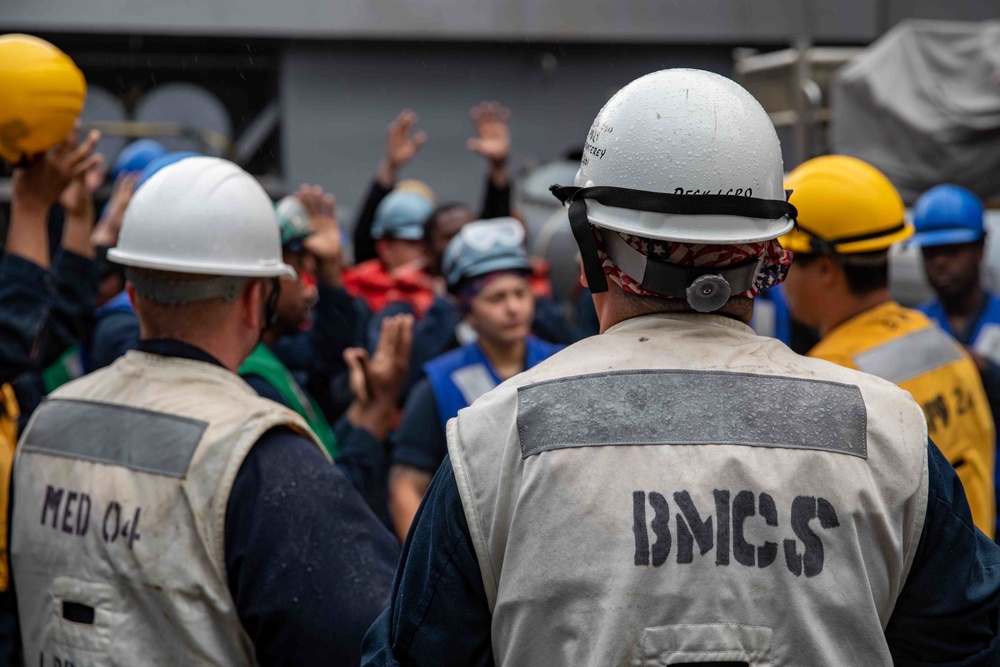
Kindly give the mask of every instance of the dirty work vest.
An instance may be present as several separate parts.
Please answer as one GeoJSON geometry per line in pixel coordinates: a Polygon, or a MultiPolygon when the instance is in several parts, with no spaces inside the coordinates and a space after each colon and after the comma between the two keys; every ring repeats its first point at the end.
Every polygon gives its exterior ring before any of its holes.
{"type": "MultiPolygon", "coordinates": [[[[20,411],[13,388],[8,382],[0,386],[0,485],[0,517],[6,517],[8,513],[10,487],[8,482],[13,464],[17,439],[17,428],[20,411]]],[[[5,519],[0,527],[0,592],[7,591],[9,587],[8,530],[8,524],[5,519]]]]}
{"type": "Polygon", "coordinates": [[[319,439],[330,456],[335,458],[337,453],[337,441],[334,433],[321,409],[315,401],[298,383],[285,366],[264,343],[259,343],[240,367],[238,372],[241,377],[256,375],[262,378],[275,389],[292,409],[305,419],[319,439]]]}
{"type": "Polygon", "coordinates": [[[61,388],[35,412],[20,441],[15,461],[11,553],[26,664],[36,665],[245,665],[255,663],[253,643],[242,627],[226,580],[224,530],[228,497],[238,471],[249,450],[267,430],[285,425],[315,440],[305,421],[291,410],[259,396],[235,374],[211,364],[132,351],[111,366],[61,388]]]}
{"type": "MultiPolygon", "coordinates": [[[[500,384],[500,378],[477,343],[472,343],[442,355],[424,365],[425,374],[432,387],[442,427],[462,409],[470,405],[478,398],[500,384]]],[[[561,349],[563,346],[547,342],[532,336],[526,340],[526,369],[531,368],[561,349]]]]}
{"type": "Polygon", "coordinates": [[[888,302],[870,309],[835,328],[810,351],[809,355],[879,376],[910,392],[925,413],[930,437],[953,466],[963,484],[976,526],[990,537],[994,535],[996,509],[994,487],[995,434],[992,416],[978,370],[969,356],[955,340],[943,332],[919,311],[905,308],[894,302],[888,302]]]}
{"type": "Polygon", "coordinates": [[[492,615],[492,645],[497,666],[645,666],[712,661],[770,665],[890,665],[891,659],[883,633],[911,565],[924,522],[927,490],[926,422],[909,394],[880,379],[797,355],[775,339],[757,337],[748,326],[718,315],[657,315],[631,319],[572,346],[498,387],[448,423],[448,447],[492,615]]]}

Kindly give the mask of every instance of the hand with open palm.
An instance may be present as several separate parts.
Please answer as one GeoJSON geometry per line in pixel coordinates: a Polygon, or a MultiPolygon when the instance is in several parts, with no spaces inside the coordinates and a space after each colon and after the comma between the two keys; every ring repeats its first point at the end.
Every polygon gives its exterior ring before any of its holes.
{"type": "Polygon", "coordinates": [[[412,160],[421,147],[427,142],[427,135],[423,131],[412,133],[419,117],[411,110],[405,108],[388,126],[386,132],[386,141],[385,154],[378,170],[378,180],[383,187],[390,188],[395,184],[396,178],[400,169],[412,160]]]}

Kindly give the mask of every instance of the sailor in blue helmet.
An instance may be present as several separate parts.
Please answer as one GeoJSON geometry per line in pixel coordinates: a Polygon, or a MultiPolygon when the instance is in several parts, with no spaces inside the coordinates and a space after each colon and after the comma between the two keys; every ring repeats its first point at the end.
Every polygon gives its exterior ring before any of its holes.
{"type": "MultiPolygon", "coordinates": [[[[105,297],[96,311],[92,334],[84,346],[83,357],[83,372],[90,372],[106,367],[138,345],[140,337],[138,319],[124,288],[123,278],[120,290],[109,298],[105,297]]],[[[134,191],[165,167],[190,157],[199,157],[198,153],[182,151],[176,152],[157,151],[154,145],[136,142],[125,149],[116,164],[116,171],[121,166],[121,173],[132,175],[117,207],[111,201],[105,215],[114,215],[119,218],[111,227],[120,228],[121,219],[134,191]],[[126,154],[136,146],[132,156],[126,154]]],[[[117,230],[106,243],[112,247],[117,241],[117,230]]],[[[102,259],[107,251],[107,247],[98,249],[102,259]]],[[[105,225],[106,221],[102,219],[98,226],[105,225]]],[[[122,185],[116,183],[116,190],[122,185]]]]}
{"type": "Polygon", "coordinates": [[[200,154],[192,151],[176,151],[163,154],[149,161],[141,171],[139,179],[136,185],[136,190],[150,179],[154,175],[167,166],[175,163],[190,157],[200,157],[200,154]]]}
{"type": "Polygon", "coordinates": [[[916,203],[913,210],[913,220],[916,230],[911,242],[920,247],[923,254],[925,273],[937,297],[920,308],[947,331],[971,348],[982,369],[992,363],[996,370],[1000,370],[992,360],[1000,359],[1000,298],[986,291],[981,284],[980,264],[983,258],[985,236],[983,203],[971,192],[956,185],[939,185],[926,192],[916,203]]]}
{"type": "MultiPolygon", "coordinates": [[[[911,241],[921,248],[926,276],[937,297],[919,308],[967,348],[979,368],[995,422],[1000,416],[1000,296],[987,291],[981,283],[981,265],[985,248],[984,205],[976,195],[961,186],[947,184],[934,187],[919,197],[913,209],[913,223],[917,231],[911,241]]],[[[995,480],[1000,483],[1000,467],[995,473],[995,480]]]]}
{"type": "Polygon", "coordinates": [[[130,144],[117,156],[111,172],[114,182],[111,198],[105,205],[91,237],[96,249],[97,295],[87,334],[78,345],[73,345],[43,371],[42,376],[45,391],[49,393],[71,380],[109,365],[137,345],[140,338],[138,319],[126,292],[124,269],[107,260],[108,249],[116,245],[125,210],[135,189],[164,167],[197,154],[190,152],[169,152],[155,140],[141,139],[130,144]]]}
{"type": "Polygon", "coordinates": [[[390,510],[400,539],[405,537],[424,493],[446,453],[445,425],[463,409],[505,380],[543,361],[562,347],[530,335],[534,312],[534,298],[529,281],[531,263],[523,247],[524,231],[520,223],[511,217],[493,220],[469,223],[452,239],[443,255],[442,271],[450,293],[456,297],[465,321],[475,334],[476,340],[440,356],[424,365],[425,378],[415,385],[406,402],[400,427],[393,437],[394,452],[389,482],[390,510]]]}
{"type": "Polygon", "coordinates": [[[140,139],[133,142],[123,149],[116,159],[112,172],[112,179],[117,179],[121,174],[141,172],[153,161],[169,153],[167,149],[157,141],[150,139],[140,139]]]}

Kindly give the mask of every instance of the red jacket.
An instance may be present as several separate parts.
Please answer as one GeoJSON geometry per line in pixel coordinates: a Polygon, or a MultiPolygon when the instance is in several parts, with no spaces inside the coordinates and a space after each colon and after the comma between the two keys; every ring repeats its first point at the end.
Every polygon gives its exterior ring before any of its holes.
{"type": "Polygon", "coordinates": [[[363,299],[376,314],[388,304],[399,301],[406,303],[411,307],[418,318],[422,317],[434,302],[435,297],[431,277],[424,270],[407,266],[401,267],[391,273],[385,268],[379,259],[372,259],[345,270],[343,277],[344,286],[350,295],[363,299]]]}

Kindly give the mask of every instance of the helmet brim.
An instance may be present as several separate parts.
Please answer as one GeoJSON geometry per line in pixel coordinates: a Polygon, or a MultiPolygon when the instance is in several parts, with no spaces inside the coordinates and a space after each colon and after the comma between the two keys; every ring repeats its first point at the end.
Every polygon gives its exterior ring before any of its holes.
{"type": "Polygon", "coordinates": [[[294,280],[299,276],[294,268],[280,261],[262,261],[255,264],[238,265],[230,264],[224,265],[179,261],[171,261],[158,257],[149,257],[134,253],[123,252],[115,247],[107,251],[107,259],[114,263],[129,267],[140,268],[178,273],[245,277],[249,278],[260,277],[286,277],[294,280]]]}
{"type": "Polygon", "coordinates": [[[984,239],[984,234],[981,230],[965,229],[953,229],[917,231],[907,243],[920,247],[930,247],[971,243],[984,239]]]}
{"type": "Polygon", "coordinates": [[[794,222],[788,218],[767,219],[715,214],[693,215],[677,215],[607,206],[591,199],[586,199],[588,221],[598,227],[649,239],[685,243],[720,245],[734,245],[767,241],[777,238],[792,230],[794,222]],[[678,224],[679,220],[683,220],[683,224],[678,224]]]}
{"type": "MultiPolygon", "coordinates": [[[[846,255],[885,251],[893,245],[906,241],[914,235],[914,227],[907,221],[900,230],[893,233],[866,240],[836,244],[834,249],[838,255],[846,255]]],[[[816,252],[811,242],[812,236],[799,228],[779,238],[779,243],[785,249],[795,253],[807,254],[816,252]]]]}
{"type": "Polygon", "coordinates": [[[386,239],[387,240],[397,240],[418,241],[424,239],[424,228],[422,224],[412,224],[402,225],[398,227],[390,227],[382,228],[372,232],[372,237],[376,240],[386,239]]]}

